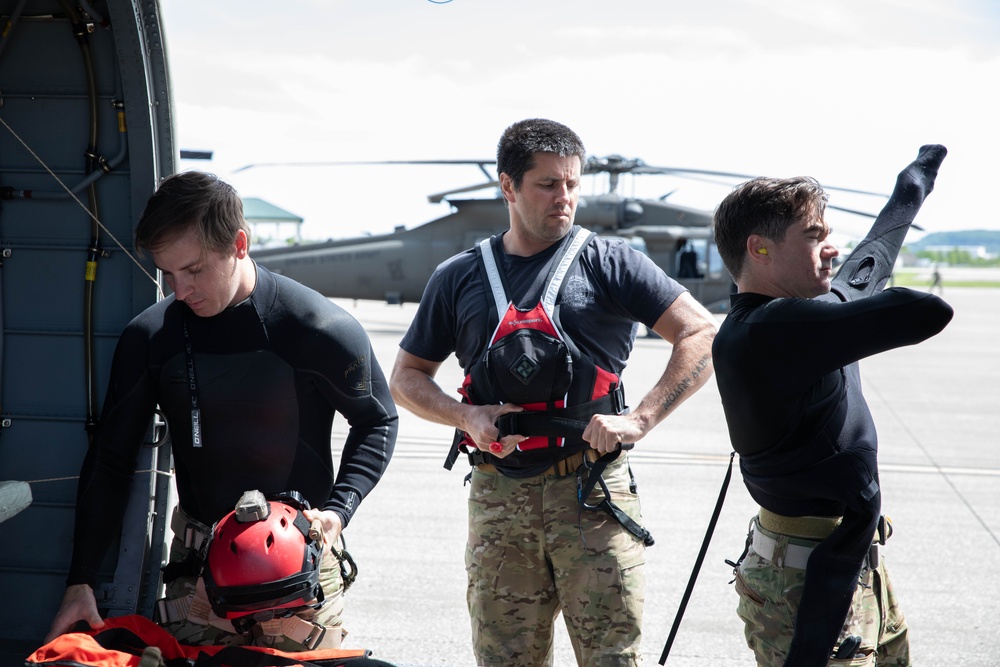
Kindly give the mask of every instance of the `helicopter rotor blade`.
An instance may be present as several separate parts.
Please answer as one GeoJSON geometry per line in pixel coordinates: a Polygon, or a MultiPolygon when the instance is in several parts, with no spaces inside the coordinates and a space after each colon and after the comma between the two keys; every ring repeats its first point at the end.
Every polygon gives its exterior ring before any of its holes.
{"type": "MultiPolygon", "coordinates": [[[[643,174],[674,175],[679,177],[724,185],[732,184],[700,177],[709,176],[748,180],[758,177],[760,175],[711,170],[642,165],[633,169],[628,173],[643,174]]],[[[822,184],[823,189],[840,192],[888,198],[888,194],[884,193],[822,184]]]]}
{"type": "Polygon", "coordinates": [[[242,166],[232,171],[234,173],[256,168],[287,167],[320,167],[343,166],[378,165],[475,165],[485,172],[485,165],[494,165],[496,160],[470,160],[460,159],[446,160],[394,160],[372,161],[313,161],[291,162],[271,162],[253,163],[242,166]]]}
{"type": "Polygon", "coordinates": [[[827,204],[826,208],[848,213],[860,216],[871,218],[875,218],[876,214],[866,211],[859,210],[832,204],[827,204]]]}
{"type": "MultiPolygon", "coordinates": [[[[640,158],[627,158],[617,154],[601,157],[591,156],[587,158],[582,171],[584,175],[607,173],[611,180],[611,191],[616,190],[619,174],[631,174],[664,175],[732,187],[737,183],[717,179],[736,179],[741,182],[757,177],[756,175],[737,172],[691,168],[648,165],[640,158]]],[[[439,203],[450,195],[472,192],[484,189],[498,187],[498,182],[486,167],[496,165],[496,160],[472,159],[437,159],[429,160],[336,161],[251,163],[238,168],[233,173],[244,171],[254,168],[285,167],[323,167],[377,165],[476,165],[487,179],[485,183],[452,189],[428,195],[429,203],[439,203]]],[[[878,197],[888,199],[887,194],[851,188],[823,185],[824,190],[878,197]]],[[[829,208],[867,217],[875,217],[871,213],[830,204],[829,208]]],[[[659,199],[664,200],[675,191],[671,191],[659,199]]]]}
{"type": "Polygon", "coordinates": [[[451,189],[438,193],[428,195],[428,199],[429,203],[439,203],[445,198],[450,195],[476,191],[493,187],[499,187],[499,182],[494,180],[485,183],[458,188],[451,189]]]}
{"type": "MultiPolygon", "coordinates": [[[[872,218],[873,219],[877,217],[877,214],[866,211],[839,206],[831,204],[827,204],[827,208],[836,210],[864,217],[872,218]]],[[[925,231],[925,229],[915,223],[911,223],[910,228],[917,231],[925,231]]]]}

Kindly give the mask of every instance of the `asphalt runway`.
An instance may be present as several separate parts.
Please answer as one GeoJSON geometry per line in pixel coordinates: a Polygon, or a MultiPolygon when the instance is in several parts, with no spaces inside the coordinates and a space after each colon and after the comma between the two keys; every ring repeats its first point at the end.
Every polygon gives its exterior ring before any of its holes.
{"type": "MultiPolygon", "coordinates": [[[[944,295],[957,313],[945,332],[921,345],[899,349],[862,361],[865,392],[879,430],[883,508],[896,529],[883,553],[909,626],[914,664],[992,667],[1000,664],[1000,397],[1000,289],[949,288],[944,295]]],[[[346,645],[371,649],[376,657],[401,666],[474,666],[465,598],[466,470],[461,461],[451,473],[441,467],[453,433],[400,409],[400,433],[394,457],[384,478],[364,503],[344,535],[360,573],[348,596],[346,645]]],[[[647,552],[647,596],[644,620],[644,664],[657,664],[693,567],[726,471],[731,447],[714,380],[710,382],[637,446],[630,456],[643,503],[644,523],[657,541],[647,552]]],[[[734,465],[734,475],[716,531],[666,664],[678,667],[755,665],[735,611],[737,595],[730,583],[733,569],[723,562],[742,553],[748,522],[756,510],[734,465]]],[[[387,374],[416,306],[337,301],[368,328],[377,357],[387,374]]],[[[660,339],[639,338],[623,380],[633,406],[662,372],[671,346],[660,339]]],[[[561,618],[554,648],[555,666],[576,664],[561,618]]],[[[451,359],[437,378],[446,390],[460,386],[461,372],[451,359]]],[[[338,418],[333,441],[342,442],[347,425],[338,418]]]]}

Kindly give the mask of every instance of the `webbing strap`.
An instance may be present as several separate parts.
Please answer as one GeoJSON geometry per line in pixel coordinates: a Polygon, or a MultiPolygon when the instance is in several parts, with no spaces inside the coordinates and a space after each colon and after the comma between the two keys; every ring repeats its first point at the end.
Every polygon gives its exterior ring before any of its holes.
{"type": "Polygon", "coordinates": [[[585,429],[589,422],[565,417],[552,416],[545,413],[527,412],[509,413],[500,416],[495,423],[498,429],[498,439],[514,434],[527,434],[531,437],[539,436],[580,440],[585,429]]]}
{"type": "Polygon", "coordinates": [[[541,300],[550,313],[554,307],[564,279],[570,267],[593,234],[593,232],[581,228],[572,240],[570,245],[566,250],[558,263],[541,300]]]}
{"type": "Polygon", "coordinates": [[[730,456],[725,477],[699,553],[685,591],[682,598],[667,640],[659,661],[659,665],[665,665],[669,652],[678,630],[682,618],[693,589],[720,515],[732,473],[732,467],[735,451],[732,451],[730,456]]]}
{"type": "MultiPolygon", "coordinates": [[[[566,275],[579,254],[593,236],[593,232],[580,228],[564,251],[555,267],[542,295],[541,302],[550,314],[553,310],[560,290],[566,275]]],[[[503,287],[500,270],[495,258],[491,237],[480,241],[479,248],[484,270],[492,292],[494,305],[498,316],[498,320],[502,321],[510,303],[503,287]]]]}
{"type": "Polygon", "coordinates": [[[479,247],[485,273],[491,288],[495,308],[497,312],[498,321],[502,321],[505,313],[509,304],[503,287],[499,269],[493,252],[491,238],[488,237],[480,242],[479,247]]]}
{"type": "Polygon", "coordinates": [[[596,414],[619,415],[625,410],[623,389],[619,383],[609,393],[592,401],[583,404],[549,410],[544,412],[528,411],[507,413],[498,417],[495,423],[499,432],[498,439],[510,435],[557,437],[572,441],[582,441],[584,432],[592,416],[596,414]]]}
{"type": "Polygon", "coordinates": [[[581,510],[601,510],[607,513],[646,546],[651,546],[655,543],[652,535],[646,529],[636,522],[622,510],[612,501],[610,492],[603,478],[603,473],[609,463],[617,459],[623,450],[633,448],[633,444],[623,443],[620,449],[603,455],[590,465],[588,478],[586,484],[580,484],[578,488],[578,502],[581,510]],[[587,503],[590,494],[598,484],[604,495],[603,499],[595,505],[587,503]]]}

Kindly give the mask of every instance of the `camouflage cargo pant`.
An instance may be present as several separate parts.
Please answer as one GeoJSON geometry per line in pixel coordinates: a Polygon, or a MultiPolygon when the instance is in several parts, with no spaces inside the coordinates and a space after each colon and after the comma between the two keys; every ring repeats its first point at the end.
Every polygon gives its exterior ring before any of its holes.
{"type": "MultiPolygon", "coordinates": [[[[201,576],[183,575],[166,584],[166,598],[183,617],[167,621],[161,620],[161,625],[181,643],[189,645],[216,645],[235,646],[246,645],[265,646],[288,652],[295,652],[317,648],[338,648],[345,633],[342,628],[342,618],[344,607],[343,582],[338,560],[327,547],[322,557],[319,581],[324,592],[324,604],[319,610],[307,609],[294,616],[316,627],[311,628],[295,619],[277,619],[257,624],[246,634],[237,633],[230,622],[219,618],[212,612],[201,576]],[[304,643],[303,633],[308,633],[308,644],[304,643]],[[323,641],[315,643],[321,636],[323,641]]],[[[182,540],[176,537],[171,542],[170,563],[183,563],[195,549],[185,546],[182,540]]]]}
{"type": "MultiPolygon", "coordinates": [[[[536,667],[551,665],[554,621],[562,611],[579,665],[638,666],[645,583],[645,546],[605,512],[581,510],[577,501],[578,480],[586,479],[586,471],[562,477],[542,475],[521,480],[475,469],[472,474],[469,507],[469,535],[466,557],[469,607],[475,656],[479,666],[536,667]]],[[[640,521],[639,497],[631,490],[627,458],[624,454],[606,468],[604,477],[614,502],[634,520],[640,521]]],[[[593,504],[601,499],[599,486],[589,500],[593,504]]]]}
{"type": "MultiPolygon", "coordinates": [[[[795,619],[805,577],[805,570],[787,566],[781,567],[757,554],[751,547],[737,569],[735,585],[739,595],[738,614],[745,623],[745,635],[748,645],[754,652],[759,667],[782,667],[790,645],[795,619]]],[[[880,558],[876,570],[866,568],[861,578],[837,645],[847,636],[859,635],[862,639],[858,657],[851,659],[830,659],[829,667],[893,666],[910,667],[907,626],[886,571],[884,559],[880,558]]],[[[752,529],[776,540],[773,559],[780,563],[789,544],[811,547],[818,542],[788,537],[762,528],[755,521],[752,529]]]]}

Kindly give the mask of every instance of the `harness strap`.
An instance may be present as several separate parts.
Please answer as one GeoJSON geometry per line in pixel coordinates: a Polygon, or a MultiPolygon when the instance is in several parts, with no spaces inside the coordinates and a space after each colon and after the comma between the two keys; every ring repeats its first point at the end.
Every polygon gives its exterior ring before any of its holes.
{"type": "Polygon", "coordinates": [[[555,408],[546,412],[527,411],[507,413],[499,417],[495,423],[499,431],[498,439],[513,434],[532,436],[560,437],[569,440],[582,440],[582,436],[592,416],[596,414],[618,415],[625,411],[624,390],[619,383],[607,394],[587,403],[561,408],[555,408]]]}
{"type": "Polygon", "coordinates": [[[546,287],[541,300],[550,313],[554,308],[565,277],[571,265],[575,262],[578,255],[593,236],[593,232],[582,228],[575,236],[558,263],[546,287]]]}
{"type": "MultiPolygon", "coordinates": [[[[549,314],[553,310],[565,276],[579,254],[593,235],[592,231],[580,228],[574,236],[550,274],[548,281],[542,294],[541,300],[549,314]]],[[[502,321],[510,302],[504,290],[501,271],[494,254],[492,237],[481,240],[478,247],[483,269],[488,280],[499,322],[502,321]]]]}
{"type": "Polygon", "coordinates": [[[623,443],[620,449],[603,455],[590,465],[585,461],[584,465],[589,468],[589,474],[586,483],[579,484],[578,491],[578,499],[580,510],[600,510],[607,513],[646,546],[651,546],[655,543],[652,535],[646,529],[636,522],[622,510],[612,501],[610,492],[603,478],[603,473],[608,464],[616,460],[622,451],[633,448],[632,443],[623,443]],[[601,487],[604,497],[600,502],[593,505],[586,502],[596,485],[601,487]]]}
{"type": "Polygon", "coordinates": [[[659,665],[664,665],[666,661],[675,638],[682,618],[710,543],[713,534],[720,515],[732,474],[732,465],[736,451],[730,453],[730,457],[722,486],[700,550],[681,601],[669,634],[659,660],[659,665]]]}
{"type": "Polygon", "coordinates": [[[496,422],[499,431],[498,439],[513,434],[530,434],[534,436],[559,437],[581,436],[588,423],[587,421],[550,415],[545,413],[524,412],[522,413],[508,413],[498,418],[496,422]]]}
{"type": "Polygon", "coordinates": [[[481,259],[483,264],[483,268],[489,283],[493,297],[494,305],[498,318],[498,322],[502,320],[508,304],[509,303],[504,290],[501,278],[501,274],[492,249],[492,242],[490,236],[480,242],[479,246],[481,259]]]}

